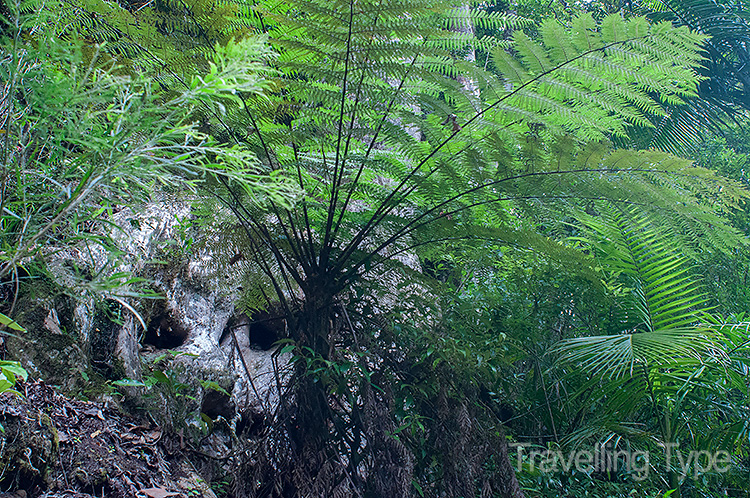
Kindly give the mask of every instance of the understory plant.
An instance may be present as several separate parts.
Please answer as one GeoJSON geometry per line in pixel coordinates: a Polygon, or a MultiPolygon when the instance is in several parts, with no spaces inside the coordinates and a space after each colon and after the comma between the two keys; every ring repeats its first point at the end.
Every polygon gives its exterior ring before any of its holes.
{"type": "Polygon", "coordinates": [[[618,294],[620,332],[610,335],[584,336],[562,340],[554,349],[562,365],[562,371],[554,374],[562,379],[570,408],[580,412],[579,423],[568,427],[565,443],[573,448],[583,445],[608,443],[616,448],[631,444],[636,448],[673,455],[667,460],[653,458],[650,470],[664,491],[673,490],[672,496],[680,496],[685,482],[701,482],[697,474],[680,467],[676,455],[701,450],[711,454],[722,451],[735,456],[744,453],[743,444],[749,434],[743,411],[736,402],[747,397],[747,386],[742,376],[747,369],[747,325],[727,325],[711,315],[708,300],[687,257],[678,253],[673,243],[673,235],[656,228],[650,219],[634,212],[609,209],[597,215],[582,215],[580,221],[587,228],[581,239],[598,259],[610,287],[618,294]]]}
{"type": "Polygon", "coordinates": [[[222,145],[200,130],[196,110],[223,106],[223,102],[236,100],[238,90],[251,95],[266,88],[258,68],[270,52],[262,39],[250,38],[218,49],[203,76],[190,79],[179,92],[165,92],[154,79],[130,72],[98,45],[86,45],[74,38],[57,36],[54,28],[59,12],[53,6],[11,1],[3,3],[2,33],[0,37],[0,81],[0,219],[0,279],[5,302],[1,310],[12,319],[20,284],[34,275],[30,262],[34,257],[45,261],[64,250],[75,248],[83,276],[74,283],[79,293],[89,288],[95,296],[132,294],[138,281],[117,265],[121,257],[113,240],[128,228],[116,225],[116,213],[125,206],[137,207],[161,192],[177,191],[196,192],[195,184],[213,172],[257,198],[270,198],[285,205],[293,199],[296,190],[281,177],[269,175],[247,147],[222,145]]]}

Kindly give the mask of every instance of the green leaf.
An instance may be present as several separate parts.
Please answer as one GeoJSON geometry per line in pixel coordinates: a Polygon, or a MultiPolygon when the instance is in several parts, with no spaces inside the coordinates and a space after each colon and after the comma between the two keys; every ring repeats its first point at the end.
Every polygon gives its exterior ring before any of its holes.
{"type": "Polygon", "coordinates": [[[279,354],[284,354],[292,352],[295,350],[296,346],[295,344],[287,344],[282,348],[280,349],[279,354]]]}
{"type": "Polygon", "coordinates": [[[15,383],[15,378],[11,375],[9,378],[4,372],[0,372],[0,393],[2,393],[10,390],[14,387],[15,383]]]}
{"type": "Polygon", "coordinates": [[[26,330],[20,325],[9,317],[1,313],[0,314],[0,325],[4,325],[9,327],[11,329],[20,332],[26,332],[26,330]]]}
{"type": "Polygon", "coordinates": [[[419,496],[424,497],[424,492],[421,486],[416,480],[412,480],[412,484],[416,490],[419,495],[419,496]]]}
{"type": "Polygon", "coordinates": [[[8,372],[12,374],[17,378],[21,377],[20,378],[26,381],[28,377],[28,372],[22,367],[20,363],[11,361],[0,361],[0,369],[2,369],[3,373],[8,372]]]}
{"type": "Polygon", "coordinates": [[[209,390],[213,390],[221,393],[227,396],[230,396],[230,393],[228,392],[215,381],[208,381],[200,379],[199,378],[199,382],[204,389],[209,390]]]}
{"type": "Polygon", "coordinates": [[[170,383],[170,379],[169,378],[163,371],[159,370],[154,370],[152,374],[151,375],[156,381],[160,383],[168,384],[170,383]]]}

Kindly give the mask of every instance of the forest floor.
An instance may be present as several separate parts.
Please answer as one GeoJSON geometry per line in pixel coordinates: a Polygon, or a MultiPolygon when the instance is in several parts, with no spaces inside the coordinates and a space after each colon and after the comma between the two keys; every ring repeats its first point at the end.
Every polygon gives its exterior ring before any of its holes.
{"type": "Polygon", "coordinates": [[[99,497],[116,498],[132,497],[153,498],[217,498],[207,483],[200,478],[187,457],[190,451],[179,435],[167,435],[159,427],[124,414],[116,406],[67,398],[42,382],[28,382],[17,385],[22,397],[11,393],[0,394],[0,422],[2,426],[0,450],[0,497],[15,498],[79,498],[99,497]]]}

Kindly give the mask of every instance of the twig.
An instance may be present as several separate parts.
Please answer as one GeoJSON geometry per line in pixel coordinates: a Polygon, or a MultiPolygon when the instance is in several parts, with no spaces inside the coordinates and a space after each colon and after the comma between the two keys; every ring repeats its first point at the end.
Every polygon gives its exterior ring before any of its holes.
{"type": "Polygon", "coordinates": [[[12,317],[17,302],[20,284],[19,279],[17,266],[13,266],[13,274],[14,282],[15,286],[13,299],[8,315],[12,317]]]}
{"type": "MultiPolygon", "coordinates": [[[[227,455],[219,456],[214,456],[194,448],[187,444],[186,449],[198,455],[214,460],[221,461],[225,461],[233,457],[233,452],[230,451],[227,455]]],[[[188,461],[192,467],[193,464],[188,459],[188,461]]],[[[197,473],[197,468],[196,471],[197,473]]]]}
{"type": "Polygon", "coordinates": [[[234,347],[238,355],[242,365],[248,378],[248,380],[252,388],[258,399],[260,404],[264,411],[268,412],[265,406],[257,388],[256,387],[244,358],[244,356],[240,350],[239,345],[234,328],[230,328],[230,332],[232,337],[234,347]]]}
{"type": "Polygon", "coordinates": [[[67,488],[71,488],[68,480],[67,473],[65,468],[63,455],[61,451],[59,457],[60,466],[63,474],[63,475],[65,483],[67,488]]]}

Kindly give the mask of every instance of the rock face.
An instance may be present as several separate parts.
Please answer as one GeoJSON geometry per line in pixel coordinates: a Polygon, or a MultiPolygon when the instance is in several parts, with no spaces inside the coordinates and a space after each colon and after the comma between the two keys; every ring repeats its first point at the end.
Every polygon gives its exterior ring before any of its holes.
{"type": "MultiPolygon", "coordinates": [[[[184,397],[185,406],[180,408],[188,427],[199,428],[202,420],[220,417],[235,425],[243,413],[262,418],[276,408],[288,358],[276,354],[272,344],[283,336],[283,320],[268,320],[268,315],[249,317],[236,310],[237,292],[245,276],[212,263],[222,253],[217,241],[199,250],[189,250],[189,238],[185,226],[191,215],[190,204],[166,200],[149,204],[139,212],[123,209],[112,215],[113,230],[111,236],[124,256],[114,265],[103,250],[76,248],[52,253],[49,258],[50,278],[41,285],[34,285],[35,293],[18,297],[19,320],[29,332],[7,341],[9,356],[22,362],[31,374],[65,390],[96,398],[115,395],[112,381],[129,378],[130,387],[121,387],[133,403],[153,407],[159,397],[166,404],[171,396],[184,397]],[[151,290],[162,298],[124,297],[113,290],[105,300],[94,300],[95,293],[75,292],[70,290],[86,291],[80,276],[119,273],[147,279],[151,290]],[[149,386],[136,388],[135,382],[145,382],[149,386]]],[[[163,421],[176,426],[184,421],[163,421]]]]}
{"type": "Polygon", "coordinates": [[[0,446],[0,467],[14,473],[16,483],[2,482],[4,489],[26,490],[33,496],[54,496],[56,486],[100,496],[104,487],[106,496],[132,496],[149,485],[161,489],[190,491],[190,496],[214,497],[192,468],[183,468],[189,461],[214,483],[228,482],[233,469],[229,454],[246,454],[247,438],[238,443],[237,433],[255,434],[275,412],[288,374],[290,355],[279,353],[273,344],[285,335],[285,322],[272,311],[248,316],[237,309],[238,289],[248,281],[237,266],[214,264],[225,251],[215,240],[200,249],[192,248],[184,227],[191,216],[191,206],[166,200],[149,204],[139,213],[125,208],[111,215],[112,237],[123,255],[114,263],[103,249],[76,247],[60,251],[51,250],[47,259],[48,277],[36,279],[29,292],[16,296],[16,318],[28,331],[5,339],[7,357],[20,361],[32,378],[43,379],[47,384],[30,384],[40,406],[44,397],[49,405],[44,416],[23,417],[31,409],[20,400],[0,397],[0,421],[8,430],[0,438],[16,437],[20,447],[0,446]],[[49,386],[59,386],[62,391],[124,407],[129,413],[142,414],[140,422],[126,422],[102,404],[96,410],[59,397],[49,386]],[[117,279],[121,275],[143,279],[147,286],[134,294],[130,285],[103,294],[93,284],[101,274],[117,279]],[[147,426],[177,436],[177,447],[156,449],[147,426]],[[126,448],[122,463],[114,453],[136,441],[141,461],[135,464],[126,448]],[[169,455],[173,452],[193,452],[194,458],[175,467],[169,455]],[[140,474],[136,467],[145,465],[153,465],[152,474],[140,474]],[[65,426],[65,416],[76,422],[65,426]],[[106,462],[124,466],[119,471],[106,462]],[[153,299],[143,294],[144,289],[153,293],[153,299]]]}
{"type": "Polygon", "coordinates": [[[89,347],[87,338],[92,327],[92,313],[88,312],[88,303],[77,303],[75,299],[62,293],[59,288],[53,281],[41,280],[34,293],[19,296],[16,303],[19,310],[17,320],[26,327],[27,332],[4,338],[7,357],[20,361],[32,376],[44,378],[66,390],[74,390],[81,387],[81,372],[85,372],[90,362],[87,354],[89,347]]]}
{"type": "MultiPolygon", "coordinates": [[[[134,427],[123,429],[117,424],[117,438],[96,413],[78,417],[75,428],[88,430],[85,436],[71,435],[74,426],[66,426],[64,441],[56,437],[70,404],[63,403],[56,416],[48,430],[40,439],[52,442],[48,446],[29,440],[43,461],[59,461],[71,438],[86,442],[71,453],[84,455],[80,461],[63,460],[72,466],[50,481],[48,469],[31,464],[36,470],[22,478],[34,489],[50,492],[62,482],[79,492],[109,496],[134,496],[148,485],[157,489],[196,490],[210,498],[212,494],[200,487],[194,471],[165,464],[171,455],[191,452],[195,458],[179,460],[196,465],[205,479],[215,483],[231,481],[231,475],[258,475],[242,484],[253,488],[279,470],[277,463],[289,459],[266,437],[279,420],[291,420],[295,395],[281,401],[292,373],[291,353],[284,354],[273,344],[287,336],[287,324],[278,309],[259,312],[247,301],[253,287],[251,262],[245,261],[239,245],[232,245],[231,230],[201,244],[192,242],[201,235],[189,221],[192,215],[190,205],[166,200],[148,205],[140,212],[123,209],[111,215],[112,237],[122,255],[116,262],[103,249],[78,247],[48,253],[48,276],[33,283],[33,291],[17,297],[18,321],[29,331],[6,341],[8,357],[19,360],[33,377],[61,387],[63,391],[125,408],[128,413],[142,415],[134,427]],[[158,470],[156,479],[126,469],[127,481],[109,464],[110,452],[129,445],[132,437],[146,441],[138,457],[158,470]],[[177,438],[156,457],[149,453],[149,434],[155,429],[177,438]],[[113,280],[132,279],[114,290],[102,292],[95,286],[103,274],[113,280]],[[178,483],[173,477],[184,474],[193,484],[178,483]],[[141,287],[134,292],[136,280],[141,278],[141,287]]],[[[409,284],[404,271],[420,272],[419,260],[406,252],[399,255],[400,266],[373,277],[391,288],[376,296],[369,315],[396,307],[405,294],[427,295],[423,286],[409,284]]],[[[6,452],[0,448],[0,465],[22,474],[23,454],[6,452]]],[[[293,446],[296,436],[292,427],[289,438],[293,446]]],[[[128,459],[121,468],[134,469],[128,459]]],[[[331,320],[344,320],[335,312],[331,320]]],[[[10,411],[6,421],[15,423],[10,411]]],[[[421,311],[430,317],[429,306],[421,311]]],[[[17,434],[29,429],[19,426],[17,434]]]]}

